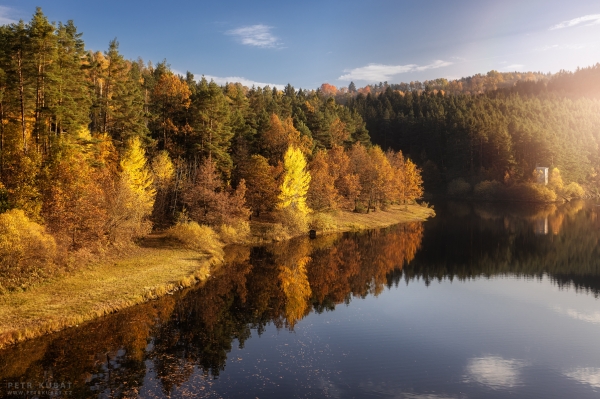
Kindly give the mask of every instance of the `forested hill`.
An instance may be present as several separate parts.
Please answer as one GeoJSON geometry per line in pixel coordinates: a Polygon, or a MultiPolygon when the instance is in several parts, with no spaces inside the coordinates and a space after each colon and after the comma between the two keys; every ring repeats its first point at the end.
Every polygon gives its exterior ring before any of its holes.
{"type": "Polygon", "coordinates": [[[423,168],[426,189],[444,189],[446,184],[457,178],[462,178],[473,185],[486,180],[493,180],[506,184],[531,180],[535,165],[557,168],[566,182],[577,182],[593,192],[599,188],[597,174],[600,169],[600,102],[598,98],[600,91],[600,63],[590,68],[580,69],[574,73],[564,72],[540,80],[518,81],[511,87],[485,91],[478,94],[452,93],[427,87],[423,90],[397,90],[390,86],[377,95],[359,94],[347,100],[348,107],[362,116],[374,143],[399,150],[413,159],[423,168]]]}

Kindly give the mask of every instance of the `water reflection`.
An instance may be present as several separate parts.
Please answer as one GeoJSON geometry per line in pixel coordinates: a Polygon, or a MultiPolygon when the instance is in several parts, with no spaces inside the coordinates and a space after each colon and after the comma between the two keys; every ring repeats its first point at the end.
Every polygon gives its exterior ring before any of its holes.
{"type": "Polygon", "coordinates": [[[473,358],[469,360],[466,370],[466,377],[465,382],[476,382],[492,389],[503,389],[512,388],[522,384],[521,375],[521,370],[527,363],[514,359],[506,359],[496,356],[485,356],[487,357],[473,358]]]}
{"type": "Polygon", "coordinates": [[[569,370],[564,373],[565,376],[579,382],[583,384],[587,384],[595,388],[600,388],[600,368],[594,368],[591,367],[587,368],[577,368],[569,370]]]}
{"type": "MultiPolygon", "coordinates": [[[[561,287],[569,287],[598,296],[600,289],[600,221],[596,215],[600,208],[578,202],[559,206],[513,208],[494,205],[457,203],[440,204],[437,208],[438,217],[425,223],[411,223],[377,231],[319,237],[316,241],[302,238],[266,247],[230,247],[227,252],[227,264],[214,272],[212,277],[201,286],[117,313],[77,328],[37,339],[0,352],[0,381],[30,381],[47,380],[72,382],[75,397],[119,397],[184,395],[183,390],[210,390],[213,379],[221,377],[227,365],[243,364],[243,359],[227,358],[234,349],[244,347],[253,334],[261,337],[272,325],[279,331],[294,331],[304,317],[312,313],[321,314],[359,298],[376,296],[403,281],[407,284],[458,279],[464,281],[481,277],[505,276],[548,277],[561,287]],[[541,234],[537,223],[547,219],[547,234],[541,234]],[[199,374],[204,376],[202,380],[194,379],[199,374]]],[[[521,386],[528,363],[509,355],[470,355],[460,368],[463,378],[458,382],[484,386],[492,390],[510,389],[521,386]]],[[[396,383],[367,381],[377,393],[399,397],[430,398],[461,397],[451,393],[407,391],[396,383]]],[[[600,323],[598,308],[577,308],[568,304],[557,304],[550,307],[553,312],[593,325],[600,323]]],[[[600,368],[572,367],[560,373],[570,379],[599,389],[600,368]]],[[[334,397],[341,396],[342,388],[321,375],[317,380],[317,391],[334,397]]]]}
{"type": "MultiPolygon", "coordinates": [[[[539,276],[547,274],[561,287],[574,286],[577,290],[588,291],[597,297],[600,293],[600,221],[598,217],[599,207],[583,201],[573,201],[559,206],[553,205],[538,206],[534,205],[521,206],[477,203],[456,203],[440,204],[438,213],[445,216],[427,221],[423,248],[436,248],[436,251],[421,251],[402,273],[403,279],[423,278],[428,285],[432,280],[455,279],[465,280],[473,277],[502,275],[539,276]],[[539,234],[539,221],[548,219],[549,235],[539,234]]],[[[395,274],[393,282],[397,284],[399,275],[395,274]]]]}

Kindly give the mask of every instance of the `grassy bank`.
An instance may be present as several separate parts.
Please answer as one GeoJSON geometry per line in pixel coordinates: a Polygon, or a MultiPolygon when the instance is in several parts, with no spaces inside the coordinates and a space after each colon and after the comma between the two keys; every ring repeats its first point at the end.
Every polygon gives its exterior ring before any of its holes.
{"type": "MultiPolygon", "coordinates": [[[[0,348],[24,340],[77,325],[81,323],[195,284],[206,279],[210,274],[211,268],[221,262],[221,257],[208,255],[176,246],[170,241],[159,235],[154,235],[145,241],[142,247],[133,249],[125,256],[87,265],[71,273],[60,276],[21,292],[13,292],[0,296],[0,348]]],[[[329,225],[318,234],[339,231],[353,231],[385,227],[399,223],[424,220],[434,215],[433,209],[414,205],[404,206],[392,206],[384,212],[380,210],[367,214],[339,211],[328,215],[329,225]]],[[[272,225],[267,222],[253,222],[253,232],[259,235],[250,238],[249,243],[268,242],[260,233],[272,225]]]]}
{"type": "Polygon", "coordinates": [[[22,292],[15,292],[0,296],[0,348],[13,343],[63,329],[154,298],[184,287],[190,286],[206,278],[215,259],[194,251],[163,247],[159,245],[151,248],[137,248],[125,258],[96,264],[91,264],[71,274],[60,276],[22,292]]]}
{"type": "Polygon", "coordinates": [[[415,205],[391,205],[386,211],[380,210],[368,214],[364,213],[357,213],[346,211],[340,211],[332,215],[334,225],[331,231],[354,231],[387,227],[395,224],[416,221],[423,221],[430,217],[436,216],[433,209],[415,205]]]}

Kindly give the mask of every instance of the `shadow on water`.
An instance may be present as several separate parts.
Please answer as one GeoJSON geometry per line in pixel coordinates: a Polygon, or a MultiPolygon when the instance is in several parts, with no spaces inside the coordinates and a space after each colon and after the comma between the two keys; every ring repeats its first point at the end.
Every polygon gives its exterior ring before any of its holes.
{"type": "Polygon", "coordinates": [[[227,253],[227,264],[220,268],[203,285],[113,314],[80,327],[26,342],[0,352],[0,390],[6,390],[9,381],[24,381],[36,384],[49,381],[71,383],[70,397],[136,397],[143,385],[152,386],[158,396],[167,395],[200,370],[209,378],[218,378],[225,368],[228,354],[235,344],[242,349],[253,332],[261,336],[269,325],[281,330],[292,330],[307,314],[332,311],[340,304],[349,304],[353,299],[375,295],[404,281],[408,284],[422,281],[485,278],[501,275],[532,277],[547,275],[560,287],[572,287],[598,297],[600,290],[599,207],[579,201],[559,206],[521,206],[517,209],[506,205],[455,203],[450,202],[436,205],[437,217],[425,223],[412,223],[381,230],[323,236],[315,240],[303,238],[264,247],[229,247],[227,253]]]}

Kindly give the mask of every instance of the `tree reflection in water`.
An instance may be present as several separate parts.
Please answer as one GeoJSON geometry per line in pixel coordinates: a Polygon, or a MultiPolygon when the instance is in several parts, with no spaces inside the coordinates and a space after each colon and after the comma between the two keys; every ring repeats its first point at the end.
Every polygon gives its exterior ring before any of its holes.
{"type": "Polygon", "coordinates": [[[135,397],[143,385],[153,385],[166,396],[201,369],[208,381],[219,376],[225,368],[228,353],[235,344],[242,348],[253,332],[261,335],[270,324],[279,329],[292,329],[309,313],[336,309],[336,305],[348,303],[355,297],[376,295],[402,281],[424,280],[427,285],[434,279],[467,279],[500,275],[540,276],[547,273],[560,286],[572,285],[598,296],[600,284],[599,208],[578,203],[557,206],[514,209],[482,204],[450,203],[439,205],[438,217],[425,223],[411,223],[368,232],[322,236],[315,240],[301,238],[264,247],[229,247],[227,253],[227,264],[215,271],[210,279],[200,286],[105,317],[81,327],[33,340],[0,352],[0,380],[31,381],[49,380],[72,382],[74,397],[86,397],[96,394],[107,397],[135,397]],[[535,222],[548,219],[548,234],[536,233],[535,222]]]}

